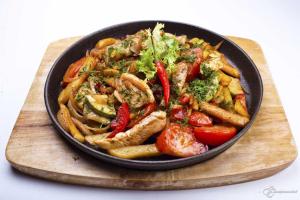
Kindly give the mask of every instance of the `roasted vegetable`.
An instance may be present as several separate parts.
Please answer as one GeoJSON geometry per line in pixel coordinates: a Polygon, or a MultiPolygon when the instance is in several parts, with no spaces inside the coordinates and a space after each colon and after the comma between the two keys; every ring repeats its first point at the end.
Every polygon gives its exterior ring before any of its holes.
{"type": "Polygon", "coordinates": [[[86,95],[86,101],[87,103],[93,111],[100,115],[104,116],[105,117],[112,118],[116,116],[116,112],[114,107],[113,106],[109,106],[107,103],[108,98],[107,95],[86,95]]]}
{"type": "Polygon", "coordinates": [[[235,97],[235,103],[234,107],[235,111],[241,115],[246,117],[249,118],[249,114],[247,108],[246,102],[246,98],[244,94],[240,94],[235,97]]]}
{"type": "Polygon", "coordinates": [[[144,145],[132,146],[124,147],[113,149],[108,150],[108,153],[114,156],[119,157],[125,159],[134,159],[146,157],[150,157],[157,156],[161,155],[161,154],[158,150],[155,144],[147,144],[149,145],[144,145]]]}
{"type": "Polygon", "coordinates": [[[84,137],[81,133],[76,127],[71,118],[69,111],[65,105],[61,104],[60,105],[60,109],[57,115],[58,115],[57,117],[61,125],[62,124],[63,124],[63,128],[67,131],[70,131],[71,135],[77,140],[81,142],[84,142],[84,137]]]}
{"type": "Polygon", "coordinates": [[[200,111],[201,110],[212,116],[217,118],[225,122],[241,127],[245,126],[249,121],[249,118],[245,117],[242,116],[228,111],[218,107],[218,106],[213,105],[206,102],[201,102],[199,103],[200,107],[200,111]]]}
{"type": "Polygon", "coordinates": [[[173,156],[180,157],[187,157],[197,155],[205,152],[208,150],[206,146],[196,140],[191,128],[186,126],[182,126],[178,124],[171,124],[170,126],[163,131],[157,139],[156,144],[157,147],[160,152],[173,156]]]}
{"type": "Polygon", "coordinates": [[[244,92],[240,84],[240,83],[239,79],[233,78],[229,85],[228,86],[228,87],[230,91],[230,92],[233,96],[241,94],[244,94],[244,92]]]}
{"type": "Polygon", "coordinates": [[[208,127],[196,127],[194,128],[194,132],[195,136],[197,139],[205,144],[212,146],[218,146],[226,142],[235,136],[237,131],[235,127],[229,127],[225,126],[215,125],[216,126],[208,127]]]}

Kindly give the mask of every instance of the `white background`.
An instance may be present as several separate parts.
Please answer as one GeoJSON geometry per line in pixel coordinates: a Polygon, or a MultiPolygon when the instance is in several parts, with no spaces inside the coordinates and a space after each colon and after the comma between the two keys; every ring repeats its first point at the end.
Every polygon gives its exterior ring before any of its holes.
{"type": "Polygon", "coordinates": [[[104,189],[69,185],[46,181],[24,175],[13,170],[5,158],[5,147],[18,114],[24,101],[48,43],[61,38],[73,36],[84,35],[110,25],[128,21],[151,19],[161,19],[186,22],[204,27],[225,35],[232,35],[249,38],[257,41],[262,46],[292,129],[298,148],[300,143],[299,100],[299,86],[300,62],[300,1],[209,1],[191,1],[187,0],[175,1],[152,0],[144,1],[133,1],[125,0],[117,2],[112,0],[98,1],[30,1],[0,0],[0,131],[0,200],[13,199],[90,199],[154,199],[230,199],[234,198],[253,199],[268,199],[262,193],[263,189],[273,185],[277,190],[298,190],[297,194],[277,194],[271,199],[300,199],[300,163],[299,158],[287,169],[271,177],[256,181],[240,184],[213,188],[176,191],[158,191],[152,192],[104,189]]]}

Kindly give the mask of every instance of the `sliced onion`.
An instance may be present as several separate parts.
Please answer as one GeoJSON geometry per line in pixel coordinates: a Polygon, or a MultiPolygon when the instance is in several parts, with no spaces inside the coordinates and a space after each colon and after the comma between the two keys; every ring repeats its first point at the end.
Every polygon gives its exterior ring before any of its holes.
{"type": "Polygon", "coordinates": [[[75,118],[72,117],[72,120],[75,125],[81,132],[82,133],[85,135],[93,135],[93,134],[87,127],[87,126],[80,121],[75,118]]]}
{"type": "Polygon", "coordinates": [[[97,134],[106,133],[109,127],[109,125],[106,126],[102,128],[97,128],[89,126],[86,124],[85,124],[74,118],[72,118],[72,120],[78,129],[80,129],[81,132],[85,135],[90,135],[97,134]]]}
{"type": "Polygon", "coordinates": [[[72,116],[73,117],[79,120],[84,123],[85,121],[86,123],[86,121],[85,117],[78,112],[77,111],[74,107],[71,101],[71,99],[69,99],[67,106],[68,106],[70,113],[72,116]]]}

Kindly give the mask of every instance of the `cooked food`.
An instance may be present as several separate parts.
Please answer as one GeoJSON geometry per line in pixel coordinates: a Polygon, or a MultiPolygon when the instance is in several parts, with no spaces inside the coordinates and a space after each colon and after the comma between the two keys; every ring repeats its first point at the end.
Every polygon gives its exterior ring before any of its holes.
{"type": "Polygon", "coordinates": [[[185,35],[175,35],[171,33],[164,32],[164,25],[159,23],[152,29],[140,30],[136,33],[122,38],[105,38],[98,41],[93,49],[87,51],[85,56],[70,64],[62,80],[62,90],[58,98],[59,110],[57,114],[57,118],[63,129],[68,132],[78,141],[105,151],[110,155],[126,159],[136,159],[147,157],[159,156],[164,154],[177,157],[187,157],[201,154],[232,139],[242,127],[250,121],[250,115],[247,108],[246,94],[241,85],[239,72],[218,49],[222,44],[222,40],[214,46],[200,38],[189,38],[185,35]]]}

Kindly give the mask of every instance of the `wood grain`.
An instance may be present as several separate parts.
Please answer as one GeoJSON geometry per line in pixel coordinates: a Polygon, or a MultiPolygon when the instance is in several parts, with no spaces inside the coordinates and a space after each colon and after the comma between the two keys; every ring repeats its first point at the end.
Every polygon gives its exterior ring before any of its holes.
{"type": "Polygon", "coordinates": [[[285,168],[295,160],[297,152],[287,119],[277,93],[260,46],[252,40],[234,37],[229,37],[246,51],[257,65],[262,76],[264,85],[264,97],[260,111],[253,126],[241,139],[228,150],[211,160],[189,167],[166,171],[143,171],[131,170],[114,166],[94,159],[73,148],[59,136],[52,126],[44,105],[43,94],[44,83],[49,70],[57,57],[69,46],[80,38],[75,37],[57,41],[50,44],[44,56],[24,105],[20,113],[6,148],[6,157],[13,167],[25,173],[46,179],[68,183],[88,185],[92,186],[128,189],[159,190],[195,188],[210,187],[243,182],[263,178],[274,174],[285,168]]]}

